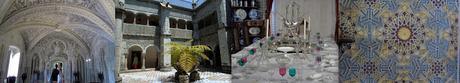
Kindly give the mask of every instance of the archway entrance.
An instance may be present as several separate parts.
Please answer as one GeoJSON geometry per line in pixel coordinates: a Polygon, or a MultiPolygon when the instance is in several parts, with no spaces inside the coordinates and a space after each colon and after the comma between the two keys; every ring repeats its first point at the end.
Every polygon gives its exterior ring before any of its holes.
{"type": "Polygon", "coordinates": [[[52,82],[52,75],[54,70],[59,68],[55,67],[58,65],[60,67],[60,71],[58,73],[60,76],[58,76],[60,81],[61,80],[67,82],[71,81],[70,80],[69,77],[71,77],[71,74],[72,72],[70,64],[69,59],[68,59],[66,54],[59,54],[55,55],[51,55],[50,59],[46,61],[46,67],[45,69],[47,82],[52,82]],[[61,75],[63,77],[60,77],[61,75]]]}
{"type": "Polygon", "coordinates": [[[142,48],[138,46],[132,46],[134,47],[130,47],[128,51],[129,51],[128,62],[128,69],[140,69],[142,66],[142,48]]]}
{"type": "Polygon", "coordinates": [[[146,68],[158,68],[158,56],[157,49],[153,46],[151,46],[147,48],[146,52],[145,61],[146,59],[145,64],[146,68]]]}
{"type": "Polygon", "coordinates": [[[9,61],[8,65],[7,78],[8,83],[14,83],[17,79],[18,73],[20,62],[20,56],[21,54],[19,48],[18,48],[14,46],[9,46],[9,61]]]}

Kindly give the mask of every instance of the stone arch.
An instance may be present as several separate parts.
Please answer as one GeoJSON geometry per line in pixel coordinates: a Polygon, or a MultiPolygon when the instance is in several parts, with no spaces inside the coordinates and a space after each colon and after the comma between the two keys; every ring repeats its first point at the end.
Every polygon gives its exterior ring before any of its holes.
{"type": "Polygon", "coordinates": [[[85,67],[86,67],[85,64],[85,60],[79,53],[76,57],[76,69],[74,69],[73,76],[77,78],[74,79],[76,83],[81,83],[84,79],[85,73],[83,72],[86,72],[85,67]]]}
{"type": "Polygon", "coordinates": [[[178,19],[177,22],[177,26],[179,27],[175,27],[181,29],[186,29],[187,24],[186,20],[182,19],[178,19]]]}
{"type": "Polygon", "coordinates": [[[128,58],[127,62],[128,60],[127,65],[128,69],[140,69],[142,66],[142,56],[143,50],[141,46],[137,45],[135,45],[131,46],[128,50],[128,56],[127,60],[128,58]]]}
{"type": "Polygon", "coordinates": [[[42,64],[41,63],[42,60],[39,54],[37,53],[33,53],[32,58],[30,59],[32,59],[30,63],[31,67],[30,71],[31,73],[30,80],[34,81],[38,81],[40,80],[41,72],[42,69],[41,68],[42,64]]]}
{"type": "Polygon", "coordinates": [[[129,23],[134,24],[134,19],[135,21],[134,16],[135,18],[135,13],[134,13],[130,11],[126,11],[125,14],[126,17],[125,18],[123,23],[129,23]]]}
{"type": "Polygon", "coordinates": [[[148,68],[160,68],[158,67],[159,65],[158,66],[159,58],[159,51],[158,47],[157,47],[153,45],[149,45],[151,46],[147,46],[145,50],[146,50],[145,61],[145,67],[148,68]]]}
{"type": "Polygon", "coordinates": [[[147,25],[148,21],[147,22],[148,17],[147,14],[143,13],[137,13],[135,17],[136,18],[135,21],[136,19],[136,24],[145,25],[147,25]]]}
{"type": "Polygon", "coordinates": [[[34,79],[34,77],[38,77],[39,74],[38,74],[40,70],[40,63],[41,59],[37,53],[34,53],[32,56],[31,65],[32,69],[31,67],[31,71],[33,75],[32,74],[32,79],[34,79]]]}
{"type": "Polygon", "coordinates": [[[149,20],[149,25],[152,26],[159,26],[160,22],[159,23],[160,19],[160,16],[158,15],[152,15],[154,14],[150,15],[149,20]]]}
{"type": "Polygon", "coordinates": [[[173,18],[169,18],[170,23],[169,21],[170,24],[170,28],[178,28],[178,20],[180,19],[173,18]]]}
{"type": "MultiPolygon", "coordinates": [[[[52,58],[46,61],[45,72],[45,77],[48,77],[46,78],[50,77],[52,72],[51,72],[55,67],[56,63],[62,63],[63,72],[65,76],[68,76],[63,79],[68,80],[70,80],[66,78],[70,77],[71,73],[70,75],[70,70],[71,70],[69,65],[70,65],[68,61],[67,63],[68,59],[66,54],[56,54],[58,55],[53,55],[51,56],[56,58],[52,58]],[[61,57],[59,57],[57,56],[61,56],[61,57]],[[64,57],[62,57],[62,56],[66,56],[64,57]]],[[[50,79],[44,79],[48,82],[50,82],[50,79]]]]}
{"type": "Polygon", "coordinates": [[[8,51],[7,65],[8,64],[6,67],[7,67],[7,75],[8,79],[10,77],[16,77],[16,80],[18,80],[19,72],[20,72],[19,69],[21,63],[20,58],[22,58],[21,55],[21,50],[16,46],[10,45],[8,51]]]}

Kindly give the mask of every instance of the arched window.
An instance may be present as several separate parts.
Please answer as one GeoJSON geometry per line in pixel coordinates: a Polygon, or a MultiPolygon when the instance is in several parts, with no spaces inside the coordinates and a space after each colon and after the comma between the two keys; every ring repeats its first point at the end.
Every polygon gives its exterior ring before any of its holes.
{"type": "Polygon", "coordinates": [[[19,68],[20,63],[19,65],[20,57],[20,52],[19,48],[18,48],[14,46],[9,46],[9,57],[10,55],[9,59],[8,70],[7,77],[17,77],[19,68]]]}

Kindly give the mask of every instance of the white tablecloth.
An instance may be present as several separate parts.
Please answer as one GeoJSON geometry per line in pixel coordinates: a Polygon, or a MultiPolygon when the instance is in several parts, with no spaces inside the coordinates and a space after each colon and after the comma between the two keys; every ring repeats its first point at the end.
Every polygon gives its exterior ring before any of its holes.
{"type": "Polygon", "coordinates": [[[232,55],[232,82],[240,83],[238,82],[248,83],[248,82],[252,83],[256,82],[261,83],[276,83],[285,82],[318,83],[338,83],[338,56],[337,45],[329,46],[328,48],[324,48],[325,50],[311,54],[305,54],[295,55],[294,53],[290,53],[287,57],[291,60],[287,67],[286,75],[282,76],[279,73],[279,68],[280,66],[276,63],[276,59],[283,55],[283,53],[276,54],[276,56],[272,57],[266,57],[260,52],[257,51],[260,50],[259,41],[247,47],[241,51],[232,55]],[[238,64],[238,60],[245,56],[249,57],[248,58],[248,62],[241,66],[238,64]],[[292,77],[289,74],[289,68],[292,67],[296,69],[296,75],[292,77]],[[319,63],[315,62],[315,55],[323,55],[322,61],[319,63]],[[249,55],[247,51],[253,48],[257,48],[255,55],[249,55]]]}

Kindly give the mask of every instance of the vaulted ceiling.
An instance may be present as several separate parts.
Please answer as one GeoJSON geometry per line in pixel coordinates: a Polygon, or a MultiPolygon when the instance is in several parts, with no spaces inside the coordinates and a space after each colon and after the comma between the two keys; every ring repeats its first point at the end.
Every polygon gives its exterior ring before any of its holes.
{"type": "Polygon", "coordinates": [[[1,24],[11,16],[17,13],[27,9],[39,6],[50,5],[64,5],[77,7],[86,9],[94,13],[100,18],[107,22],[108,23],[113,23],[115,14],[115,1],[113,0],[0,0],[0,24],[1,24]]]}
{"type": "Polygon", "coordinates": [[[24,49],[31,50],[41,42],[51,39],[53,40],[60,38],[66,42],[71,43],[76,43],[84,48],[89,49],[89,46],[94,46],[95,42],[102,41],[113,41],[113,37],[115,25],[114,18],[114,0],[1,0],[0,3],[1,6],[0,11],[0,39],[10,39],[4,36],[8,34],[20,35],[20,36],[24,43],[24,49]]]}

